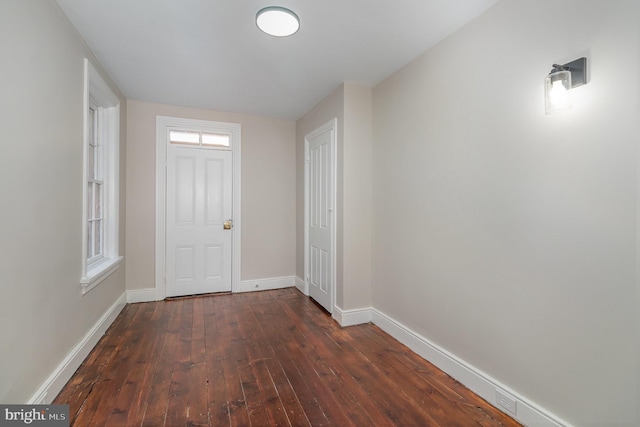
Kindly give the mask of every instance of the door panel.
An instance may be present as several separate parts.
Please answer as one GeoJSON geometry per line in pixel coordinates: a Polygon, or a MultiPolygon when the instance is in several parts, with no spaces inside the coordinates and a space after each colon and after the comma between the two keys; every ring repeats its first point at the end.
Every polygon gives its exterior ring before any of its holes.
{"type": "Polygon", "coordinates": [[[175,278],[176,282],[190,281],[195,280],[195,246],[177,246],[175,252],[175,278]]]}
{"type": "Polygon", "coordinates": [[[206,159],[205,166],[205,171],[206,179],[205,184],[206,204],[205,221],[207,225],[221,224],[228,218],[224,218],[223,205],[222,201],[224,197],[224,162],[219,159],[206,159]]]}
{"type": "Polygon", "coordinates": [[[217,280],[223,278],[223,270],[224,248],[219,245],[210,245],[205,247],[205,280],[217,280]]]}
{"type": "Polygon", "coordinates": [[[196,166],[194,158],[184,157],[178,157],[175,161],[176,177],[175,175],[176,185],[175,205],[176,215],[175,226],[195,226],[195,209],[196,187],[195,182],[196,166]]]}
{"type": "Polygon", "coordinates": [[[225,230],[223,226],[224,221],[232,218],[232,153],[228,151],[170,145],[167,150],[167,176],[166,285],[167,296],[172,296],[231,291],[232,230],[225,230]]]}

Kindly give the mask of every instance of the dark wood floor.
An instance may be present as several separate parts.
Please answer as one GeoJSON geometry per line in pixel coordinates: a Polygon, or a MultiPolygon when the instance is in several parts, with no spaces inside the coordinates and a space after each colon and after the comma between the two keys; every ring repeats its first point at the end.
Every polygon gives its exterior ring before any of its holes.
{"type": "Polygon", "coordinates": [[[55,404],[70,403],[72,426],[309,426],[519,426],[516,422],[491,406],[372,324],[342,328],[309,299],[293,288],[255,293],[213,296],[128,305],[55,400],[55,404]]]}

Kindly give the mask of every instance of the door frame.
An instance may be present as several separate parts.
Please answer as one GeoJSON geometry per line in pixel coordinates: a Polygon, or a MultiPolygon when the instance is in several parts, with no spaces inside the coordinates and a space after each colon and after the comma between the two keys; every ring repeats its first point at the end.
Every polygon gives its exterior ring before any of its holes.
{"type": "Polygon", "coordinates": [[[190,128],[201,131],[219,131],[229,132],[231,136],[230,150],[232,154],[233,181],[232,186],[232,205],[233,215],[231,291],[236,292],[240,291],[241,257],[241,136],[241,125],[237,123],[232,123],[162,116],[156,116],[156,226],[155,235],[156,239],[155,254],[155,282],[156,300],[162,300],[166,298],[166,189],[167,151],[169,130],[176,128],[190,128]]]}
{"type": "Polygon", "coordinates": [[[331,135],[330,147],[331,151],[331,168],[330,173],[332,180],[329,215],[329,219],[331,224],[331,254],[330,258],[331,266],[331,312],[333,315],[336,305],[336,287],[337,255],[336,251],[337,233],[337,145],[337,126],[338,122],[337,118],[333,118],[328,122],[306,135],[304,139],[305,146],[304,167],[304,291],[305,295],[309,295],[310,267],[310,252],[309,248],[310,240],[310,199],[309,195],[310,175],[310,154],[309,150],[310,140],[323,133],[330,131],[331,135]]]}

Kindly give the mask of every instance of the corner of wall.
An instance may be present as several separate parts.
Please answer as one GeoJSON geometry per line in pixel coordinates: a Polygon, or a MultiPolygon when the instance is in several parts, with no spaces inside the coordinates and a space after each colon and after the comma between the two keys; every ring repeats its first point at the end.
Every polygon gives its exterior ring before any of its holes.
{"type": "Polygon", "coordinates": [[[33,395],[32,395],[27,404],[49,404],[55,398],[92,350],[109,327],[115,320],[126,304],[128,299],[124,292],[115,302],[100,318],[75,346],[71,349],[67,355],[33,395]]]}

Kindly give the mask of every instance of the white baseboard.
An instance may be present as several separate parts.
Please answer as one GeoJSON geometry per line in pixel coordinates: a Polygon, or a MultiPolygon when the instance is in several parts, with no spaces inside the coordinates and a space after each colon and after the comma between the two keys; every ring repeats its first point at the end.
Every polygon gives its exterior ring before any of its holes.
{"type": "Polygon", "coordinates": [[[462,360],[376,309],[372,309],[372,322],[425,359],[432,363],[494,406],[528,427],[571,427],[571,425],[528,399],[520,395],[483,372],[462,360]],[[515,406],[516,414],[509,413],[497,403],[497,390],[516,399],[515,406]]]}
{"type": "MultiPolygon", "coordinates": [[[[278,289],[290,287],[297,285],[295,276],[283,277],[242,281],[241,280],[239,289],[232,290],[234,292],[246,292],[268,290],[278,289]]],[[[126,293],[127,297],[127,303],[136,303],[158,301],[156,288],[147,288],[145,289],[128,290],[126,293]]]]}
{"type": "Polygon", "coordinates": [[[373,307],[359,309],[343,310],[336,306],[331,316],[343,327],[351,326],[361,324],[368,323],[372,321],[372,317],[373,307]]]}
{"type": "Polygon", "coordinates": [[[239,289],[234,289],[233,292],[247,292],[269,290],[285,288],[291,287],[295,286],[295,276],[285,276],[287,277],[282,277],[262,279],[251,280],[241,281],[240,284],[239,289]]]}
{"type": "Polygon", "coordinates": [[[309,296],[308,295],[308,289],[307,289],[305,281],[301,278],[296,276],[295,279],[295,285],[298,290],[305,295],[309,296]]]}
{"type": "Polygon", "coordinates": [[[110,326],[124,307],[127,300],[126,293],[123,293],[69,353],[41,386],[33,395],[26,404],[50,404],[62,389],[110,326]]]}
{"type": "Polygon", "coordinates": [[[155,288],[148,288],[144,289],[127,290],[126,293],[127,303],[132,303],[151,302],[157,300],[157,294],[155,288]]]}

